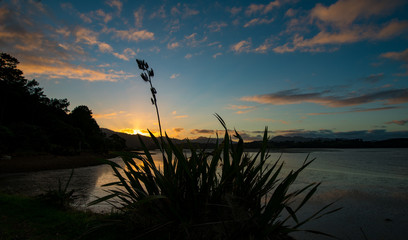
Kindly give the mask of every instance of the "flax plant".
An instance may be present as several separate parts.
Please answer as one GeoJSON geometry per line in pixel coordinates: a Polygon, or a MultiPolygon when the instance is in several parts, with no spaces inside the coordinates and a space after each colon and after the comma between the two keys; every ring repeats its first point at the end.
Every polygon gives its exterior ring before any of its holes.
{"type": "MultiPolygon", "coordinates": [[[[106,162],[111,166],[118,181],[103,185],[112,187],[107,196],[95,200],[91,205],[106,201],[110,203],[123,214],[119,225],[131,232],[134,239],[277,239],[291,239],[288,234],[300,230],[303,225],[309,221],[338,210],[329,210],[330,203],[306,219],[298,219],[298,213],[315,193],[320,183],[312,183],[294,191],[291,187],[300,173],[314,161],[307,158],[299,169],[289,172],[285,177],[281,176],[283,164],[280,160],[269,160],[267,128],[265,128],[263,140],[257,153],[251,156],[245,152],[243,139],[237,131],[233,132],[238,141],[233,143],[226,124],[219,114],[214,114],[225,130],[224,138],[217,141],[214,149],[198,149],[188,141],[189,156],[165,134],[166,141],[160,141],[149,131],[152,139],[163,155],[163,170],[154,161],[153,156],[139,136],[144,154],[129,153],[122,156],[123,165],[110,161],[106,162]]],[[[140,69],[144,71],[141,76],[147,82],[151,83],[154,71],[143,61],[137,60],[140,69]]],[[[151,84],[152,102],[156,107],[160,130],[161,131],[155,90],[151,84]]],[[[320,234],[324,233],[302,229],[308,231],[320,234]]]]}

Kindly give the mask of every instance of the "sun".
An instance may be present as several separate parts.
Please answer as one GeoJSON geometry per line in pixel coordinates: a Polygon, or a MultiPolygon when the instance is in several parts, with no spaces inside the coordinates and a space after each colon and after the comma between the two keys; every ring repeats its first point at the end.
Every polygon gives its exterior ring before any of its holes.
{"type": "Polygon", "coordinates": [[[128,129],[122,129],[118,131],[120,132],[132,135],[137,135],[137,134],[145,136],[150,136],[148,132],[146,130],[136,129],[126,128],[128,129]]]}

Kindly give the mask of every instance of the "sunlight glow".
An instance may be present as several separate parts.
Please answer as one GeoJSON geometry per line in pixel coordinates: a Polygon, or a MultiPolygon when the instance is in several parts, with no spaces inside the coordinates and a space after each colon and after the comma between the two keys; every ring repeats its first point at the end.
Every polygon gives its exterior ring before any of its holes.
{"type": "Polygon", "coordinates": [[[128,129],[122,129],[118,131],[120,132],[129,134],[134,135],[135,135],[139,134],[145,136],[150,136],[147,130],[136,129],[132,129],[126,128],[128,129]]]}

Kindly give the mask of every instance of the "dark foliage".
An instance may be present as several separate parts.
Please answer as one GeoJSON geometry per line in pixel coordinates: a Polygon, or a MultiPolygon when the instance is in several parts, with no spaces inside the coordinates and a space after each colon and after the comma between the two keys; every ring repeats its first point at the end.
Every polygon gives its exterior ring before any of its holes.
{"type": "Polygon", "coordinates": [[[17,68],[18,60],[12,56],[6,53],[1,53],[0,59],[0,154],[10,154],[16,152],[48,152],[65,155],[77,154],[83,150],[105,151],[112,140],[107,139],[92,116],[92,111],[86,106],[78,106],[70,113],[67,106],[71,105],[67,99],[60,99],[48,98],[36,80],[28,80],[23,76],[23,72],[17,68]]]}

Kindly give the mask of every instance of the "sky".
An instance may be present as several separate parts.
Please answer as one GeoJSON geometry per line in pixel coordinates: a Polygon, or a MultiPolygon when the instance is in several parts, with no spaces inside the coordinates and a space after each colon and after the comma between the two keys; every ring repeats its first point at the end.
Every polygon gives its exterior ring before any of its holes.
{"type": "Polygon", "coordinates": [[[279,135],[317,137],[361,138],[367,140],[376,140],[394,137],[408,137],[408,14],[408,2],[403,0],[364,0],[310,1],[288,0],[262,1],[152,1],[108,0],[104,1],[0,0],[0,51],[8,53],[17,58],[26,78],[37,80],[49,98],[68,98],[71,110],[80,105],[88,105],[100,127],[128,133],[146,133],[147,129],[158,132],[156,112],[151,103],[150,85],[142,80],[135,59],[144,59],[156,72],[152,82],[157,91],[157,97],[163,129],[172,137],[182,138],[213,137],[222,127],[213,114],[218,113],[225,121],[229,129],[235,129],[248,141],[259,139],[267,125],[271,137],[279,135]]]}

